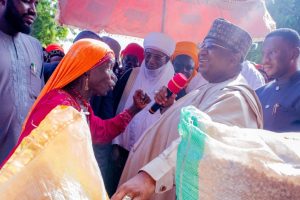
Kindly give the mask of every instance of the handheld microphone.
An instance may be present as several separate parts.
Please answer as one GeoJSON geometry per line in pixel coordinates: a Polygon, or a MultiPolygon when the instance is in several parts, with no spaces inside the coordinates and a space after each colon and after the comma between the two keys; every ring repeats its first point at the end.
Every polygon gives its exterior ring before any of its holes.
{"type": "MultiPolygon", "coordinates": [[[[168,98],[173,94],[177,94],[180,90],[184,88],[188,80],[187,79],[182,73],[176,73],[173,78],[168,82],[167,91],[167,98],[168,98]]],[[[162,106],[160,104],[154,103],[149,110],[150,113],[153,114],[162,106]]]]}

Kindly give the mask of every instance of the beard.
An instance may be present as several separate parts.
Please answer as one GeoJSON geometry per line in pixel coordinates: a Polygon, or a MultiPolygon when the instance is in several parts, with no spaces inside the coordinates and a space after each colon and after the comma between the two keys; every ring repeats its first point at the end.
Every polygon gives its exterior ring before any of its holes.
{"type": "Polygon", "coordinates": [[[31,31],[31,27],[25,24],[24,20],[23,19],[24,15],[25,16],[29,14],[25,14],[21,15],[20,12],[19,14],[16,7],[13,2],[9,0],[8,2],[7,0],[7,7],[5,11],[4,16],[6,20],[9,24],[15,31],[17,34],[17,32],[21,32],[27,34],[29,34],[31,31]]]}

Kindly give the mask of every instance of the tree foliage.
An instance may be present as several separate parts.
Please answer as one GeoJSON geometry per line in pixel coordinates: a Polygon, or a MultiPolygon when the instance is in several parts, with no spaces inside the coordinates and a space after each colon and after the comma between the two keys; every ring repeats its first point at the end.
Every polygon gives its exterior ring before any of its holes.
{"type": "Polygon", "coordinates": [[[68,33],[68,29],[64,27],[58,25],[55,19],[55,15],[57,11],[57,0],[40,0],[37,9],[38,16],[33,26],[31,35],[38,39],[41,43],[45,46],[51,43],[60,41],[61,40],[65,39],[68,33]]]}
{"type": "Polygon", "coordinates": [[[267,7],[271,15],[276,22],[277,28],[290,28],[294,29],[298,31],[299,34],[300,30],[300,0],[271,0],[267,1],[267,7]]]}
{"type": "MultiPolygon", "coordinates": [[[[294,29],[300,33],[300,0],[266,0],[266,5],[269,12],[272,17],[276,23],[276,27],[279,28],[290,28],[294,29]]],[[[253,45],[248,55],[247,54],[247,59],[253,61],[257,63],[261,63],[261,57],[262,42],[260,42],[253,45]]]]}
{"type": "Polygon", "coordinates": [[[257,42],[259,43],[254,43],[251,48],[248,54],[247,55],[246,59],[252,61],[256,63],[261,63],[262,55],[261,53],[262,49],[262,42],[257,42]]]}

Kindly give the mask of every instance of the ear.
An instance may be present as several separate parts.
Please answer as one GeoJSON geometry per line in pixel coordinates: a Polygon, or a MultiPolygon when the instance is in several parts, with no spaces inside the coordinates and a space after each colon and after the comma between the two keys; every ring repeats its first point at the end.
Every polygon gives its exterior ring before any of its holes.
{"type": "Polygon", "coordinates": [[[231,55],[229,60],[230,64],[235,66],[241,63],[242,61],[242,57],[240,53],[232,53],[232,55],[231,55]]]}
{"type": "Polygon", "coordinates": [[[299,47],[291,47],[289,51],[288,52],[289,60],[292,62],[298,61],[296,60],[299,58],[299,54],[300,52],[299,47]]]}

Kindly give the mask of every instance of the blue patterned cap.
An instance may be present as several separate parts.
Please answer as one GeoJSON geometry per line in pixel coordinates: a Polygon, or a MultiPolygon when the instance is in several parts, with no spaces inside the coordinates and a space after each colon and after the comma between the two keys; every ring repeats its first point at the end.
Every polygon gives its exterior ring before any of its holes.
{"type": "Polygon", "coordinates": [[[205,38],[206,39],[210,38],[215,39],[220,42],[227,47],[241,53],[242,57],[245,58],[252,44],[252,39],[248,32],[247,32],[241,28],[231,23],[230,22],[220,18],[217,18],[213,23],[211,28],[210,28],[209,32],[205,38]]]}

